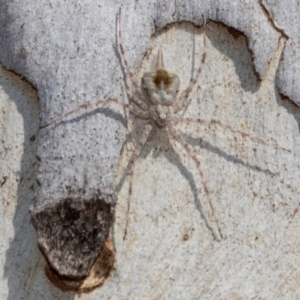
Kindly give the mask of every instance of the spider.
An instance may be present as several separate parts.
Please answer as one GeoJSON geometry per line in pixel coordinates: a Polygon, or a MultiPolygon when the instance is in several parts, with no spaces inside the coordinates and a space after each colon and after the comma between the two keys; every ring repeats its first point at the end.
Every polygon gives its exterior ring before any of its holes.
{"type": "MultiPolygon", "coordinates": [[[[177,75],[166,70],[164,65],[163,52],[161,48],[158,51],[155,69],[144,73],[141,80],[141,87],[131,70],[127,60],[122,42],[121,27],[121,8],[118,13],[117,32],[117,47],[124,73],[125,86],[122,89],[129,99],[129,103],[125,103],[115,99],[100,100],[94,103],[86,103],[71,111],[65,114],[58,119],[42,127],[44,127],[59,122],[80,109],[96,105],[104,105],[111,102],[115,102],[124,108],[136,117],[146,121],[141,137],[134,149],[128,164],[129,174],[129,188],[127,204],[126,219],[125,229],[123,239],[126,238],[129,221],[129,217],[130,205],[133,192],[133,184],[134,166],[144,147],[147,142],[157,130],[164,130],[170,141],[174,140],[179,143],[190,158],[194,161],[201,179],[201,183],[206,199],[208,203],[220,237],[224,239],[222,234],[212,201],[210,192],[206,184],[204,175],[201,167],[201,163],[192,147],[185,140],[177,129],[176,124],[181,123],[205,125],[206,126],[213,125],[218,126],[262,144],[281,149],[286,150],[280,147],[274,142],[269,142],[236,129],[215,119],[208,120],[204,119],[183,118],[179,113],[184,111],[191,102],[190,94],[197,83],[204,63],[206,58],[206,52],[202,54],[199,65],[190,81],[188,85],[183,91],[179,92],[180,80],[177,75]]],[[[205,45],[205,35],[204,37],[204,47],[205,45]]]]}

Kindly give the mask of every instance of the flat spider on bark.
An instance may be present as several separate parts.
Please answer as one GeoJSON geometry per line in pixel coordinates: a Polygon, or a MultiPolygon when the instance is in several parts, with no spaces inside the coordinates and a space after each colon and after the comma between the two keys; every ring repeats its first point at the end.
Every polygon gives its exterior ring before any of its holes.
{"type": "Polygon", "coordinates": [[[162,48],[159,49],[157,56],[155,69],[149,72],[145,72],[142,77],[141,86],[138,82],[135,75],[131,71],[129,65],[125,57],[121,34],[121,13],[119,10],[118,19],[118,42],[117,44],[122,66],[125,72],[125,81],[128,86],[123,88],[129,100],[128,105],[115,99],[101,100],[94,103],[90,103],[84,104],[62,116],[58,119],[46,125],[47,126],[60,121],[82,108],[86,108],[96,105],[103,105],[114,102],[119,104],[136,117],[146,121],[141,137],[134,149],[128,164],[129,174],[129,190],[127,206],[127,212],[124,238],[126,237],[129,220],[130,203],[132,198],[134,165],[137,159],[140,155],[149,137],[158,130],[164,130],[171,142],[173,140],[179,143],[187,154],[195,163],[201,179],[201,183],[206,199],[207,200],[220,237],[223,237],[215,212],[212,202],[210,192],[207,187],[205,180],[205,176],[202,171],[201,163],[191,145],[188,144],[177,129],[175,125],[179,123],[195,124],[208,126],[211,125],[222,127],[234,133],[250,139],[256,142],[273,147],[283,149],[273,142],[269,142],[236,129],[217,120],[213,119],[208,120],[204,119],[200,119],[184,118],[178,114],[185,110],[191,101],[189,96],[198,81],[202,66],[205,62],[206,55],[205,51],[202,55],[194,76],[187,87],[179,93],[180,79],[176,74],[167,71],[164,65],[162,48]]]}
{"type": "MultiPolygon", "coordinates": [[[[121,31],[121,15],[119,11],[118,34],[118,46],[123,67],[125,71],[125,78],[128,88],[124,88],[129,100],[128,109],[132,114],[141,119],[146,120],[142,135],[135,148],[128,164],[129,168],[129,192],[125,232],[124,239],[126,235],[129,219],[128,217],[132,195],[134,166],[145,145],[155,132],[159,130],[164,130],[170,141],[177,141],[183,148],[186,153],[195,162],[200,177],[203,190],[211,211],[212,216],[217,227],[219,236],[223,239],[223,237],[214,208],[209,190],[206,184],[200,161],[194,149],[185,140],[177,129],[175,124],[182,123],[191,124],[191,123],[208,126],[211,125],[218,126],[262,144],[277,148],[283,149],[273,142],[269,142],[236,129],[215,119],[206,120],[204,119],[195,119],[182,117],[179,113],[183,112],[191,102],[190,94],[197,83],[206,57],[205,51],[200,58],[199,65],[190,81],[188,85],[183,91],[179,92],[180,80],[177,75],[166,70],[163,59],[163,51],[159,49],[156,60],[156,65],[154,70],[143,74],[140,85],[135,76],[131,71],[129,65],[126,59],[122,42],[121,31]],[[143,95],[142,89],[145,93],[143,95]]],[[[207,224],[211,231],[214,237],[218,239],[211,227],[207,224]]],[[[205,34],[204,36],[204,48],[205,46],[205,34]]]]}

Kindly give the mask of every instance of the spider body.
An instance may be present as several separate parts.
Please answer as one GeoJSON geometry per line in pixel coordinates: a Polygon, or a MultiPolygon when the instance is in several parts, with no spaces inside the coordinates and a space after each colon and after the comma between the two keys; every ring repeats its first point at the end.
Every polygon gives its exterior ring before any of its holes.
{"type": "Polygon", "coordinates": [[[173,110],[172,106],[179,89],[180,83],[179,77],[175,74],[171,73],[164,69],[163,56],[161,48],[158,53],[157,58],[156,70],[152,72],[147,72],[143,75],[142,80],[142,86],[146,92],[150,103],[148,118],[153,120],[152,121],[153,126],[157,126],[161,128],[166,126],[172,119],[173,115],[173,110]]]}
{"type": "MultiPolygon", "coordinates": [[[[217,225],[219,234],[222,237],[210,198],[209,193],[203,178],[203,174],[200,166],[200,162],[193,150],[182,137],[175,127],[176,123],[180,122],[182,118],[175,115],[187,107],[190,102],[189,95],[191,91],[197,82],[206,56],[205,51],[202,55],[200,65],[196,71],[195,76],[191,79],[187,88],[179,94],[180,81],[179,77],[175,74],[167,71],[164,66],[163,55],[161,48],[159,49],[156,60],[156,65],[155,70],[143,74],[140,87],[139,86],[135,77],[131,72],[127,61],[124,54],[123,44],[119,43],[120,51],[123,64],[126,71],[126,78],[130,78],[128,85],[131,89],[125,89],[130,102],[126,108],[137,117],[148,121],[144,128],[142,136],[133,153],[129,162],[129,197],[128,201],[127,214],[129,214],[133,185],[133,175],[134,165],[149,137],[159,129],[165,129],[168,139],[174,140],[181,144],[187,153],[195,162],[202,180],[204,191],[207,196],[212,213],[217,225]],[[144,89],[146,97],[142,94],[141,88],[144,89]]],[[[127,228],[129,220],[127,215],[126,223],[124,239],[127,233],[127,228]]],[[[121,40],[121,32],[119,28],[119,40],[121,40]]]]}

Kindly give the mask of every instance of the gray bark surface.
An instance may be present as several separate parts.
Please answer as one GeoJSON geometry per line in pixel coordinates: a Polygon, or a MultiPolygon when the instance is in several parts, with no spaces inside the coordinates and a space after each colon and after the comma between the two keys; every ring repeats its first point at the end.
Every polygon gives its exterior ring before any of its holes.
{"type": "Polygon", "coordinates": [[[300,257],[299,204],[300,162],[299,107],[300,99],[297,86],[300,61],[298,1],[293,1],[286,7],[276,1],[86,1],[81,3],[56,1],[44,2],[2,0],[0,4],[0,156],[0,210],[3,216],[0,227],[3,237],[0,248],[1,265],[0,298],[9,300],[28,299],[238,299],[299,299],[300,291],[298,282],[300,257]],[[162,46],[167,70],[180,77],[180,91],[187,87],[205,51],[206,59],[196,86],[190,94],[191,102],[181,118],[214,119],[258,138],[252,139],[218,125],[178,124],[176,128],[196,153],[224,239],[217,237],[216,220],[212,214],[196,164],[179,143],[168,139],[166,133],[159,129],[147,143],[135,164],[133,179],[133,190],[126,240],[123,239],[127,215],[129,177],[127,165],[134,148],[139,142],[145,122],[124,114],[124,108],[117,104],[85,105],[101,100],[115,99],[120,102],[128,100],[122,92],[126,72],[122,66],[117,45],[117,12],[122,7],[121,27],[126,59],[139,83],[144,73],[153,69],[156,53],[162,46]],[[45,276],[44,269],[48,263],[38,249],[37,240],[53,269],[61,274],[77,278],[88,274],[108,235],[116,251],[116,263],[105,283],[88,294],[61,291],[45,276]],[[32,207],[33,219],[38,235],[31,224],[29,207],[32,207]],[[263,144],[257,139],[263,139],[270,144],[263,144]],[[26,78],[25,82],[12,72],[26,78]],[[73,110],[66,118],[58,119],[73,110]]]}

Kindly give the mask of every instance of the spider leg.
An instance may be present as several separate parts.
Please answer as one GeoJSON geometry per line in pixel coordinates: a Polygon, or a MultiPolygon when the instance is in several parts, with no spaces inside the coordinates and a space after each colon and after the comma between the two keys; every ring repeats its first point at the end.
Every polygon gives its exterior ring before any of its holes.
{"type": "Polygon", "coordinates": [[[207,125],[216,125],[228,130],[234,133],[240,134],[241,136],[246,137],[256,142],[272,147],[286,151],[291,152],[289,149],[284,148],[280,146],[275,142],[270,142],[247,133],[240,130],[236,129],[229,125],[223,123],[218,120],[214,119],[209,120],[201,119],[184,118],[176,117],[174,116],[172,120],[172,121],[180,123],[191,123],[207,125]]]}
{"type": "Polygon", "coordinates": [[[188,99],[188,96],[191,91],[194,87],[198,80],[201,72],[202,71],[202,67],[205,61],[206,55],[205,51],[202,55],[201,63],[196,72],[196,75],[191,80],[188,87],[183,91],[181,93],[177,99],[176,98],[174,104],[173,109],[174,113],[177,113],[187,107],[191,100],[188,99]]]}
{"type": "Polygon", "coordinates": [[[196,165],[200,176],[202,185],[206,196],[214,219],[217,226],[218,231],[221,238],[223,239],[223,235],[222,235],[218,221],[215,212],[210,195],[210,193],[206,185],[204,178],[203,172],[202,172],[200,160],[197,157],[193,149],[191,149],[187,142],[182,138],[180,134],[174,127],[170,122],[168,126],[169,131],[174,139],[183,146],[184,149],[191,158],[192,158],[196,165]]]}
{"type": "Polygon", "coordinates": [[[74,109],[54,120],[53,120],[46,124],[41,125],[40,128],[42,129],[52,125],[55,125],[62,122],[63,121],[69,116],[81,110],[82,109],[87,109],[91,107],[100,105],[105,105],[109,103],[114,102],[128,110],[133,114],[143,119],[148,119],[148,112],[146,112],[136,107],[133,107],[132,105],[121,102],[117,99],[113,98],[110,98],[106,100],[99,100],[95,102],[85,103],[74,109]]]}
{"type": "Polygon", "coordinates": [[[129,189],[127,205],[126,218],[125,229],[124,233],[123,240],[125,240],[129,223],[129,216],[131,200],[132,198],[133,182],[134,166],[137,159],[140,155],[147,141],[149,136],[150,136],[153,129],[152,125],[151,124],[147,124],[142,135],[138,144],[135,148],[133,153],[130,159],[128,164],[129,170],[129,189]]]}
{"type": "Polygon", "coordinates": [[[127,87],[123,87],[123,91],[124,89],[126,94],[127,94],[128,98],[129,98],[134,102],[143,110],[148,111],[149,108],[147,104],[138,98],[134,96],[134,94],[130,92],[130,91],[127,87]]]}
{"type": "Polygon", "coordinates": [[[125,79],[127,86],[129,87],[130,85],[127,79],[128,79],[129,76],[130,81],[134,88],[134,92],[136,92],[140,97],[141,95],[141,94],[139,90],[139,85],[133,73],[131,72],[130,67],[126,58],[124,48],[122,43],[121,26],[121,7],[119,8],[118,17],[117,27],[118,35],[118,46],[120,53],[121,62],[124,68],[126,74],[125,79]]]}

